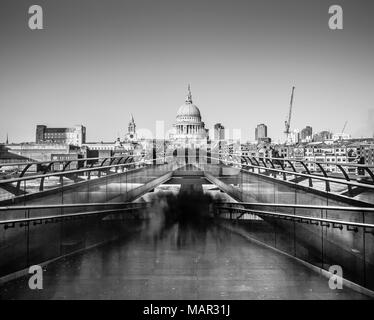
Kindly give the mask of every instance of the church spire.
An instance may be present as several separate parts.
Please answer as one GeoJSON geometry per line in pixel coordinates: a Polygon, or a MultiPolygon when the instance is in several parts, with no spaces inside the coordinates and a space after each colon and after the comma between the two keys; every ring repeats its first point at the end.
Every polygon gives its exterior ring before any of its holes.
{"type": "Polygon", "coordinates": [[[8,134],[7,132],[6,143],[7,144],[9,144],[9,141],[8,134]]]}
{"type": "Polygon", "coordinates": [[[131,119],[128,125],[128,133],[135,134],[136,126],[133,115],[134,114],[130,113],[131,117],[131,119]]]}
{"type": "Polygon", "coordinates": [[[192,96],[191,91],[190,84],[188,84],[188,94],[186,98],[186,102],[191,103],[192,103],[192,96]]]}

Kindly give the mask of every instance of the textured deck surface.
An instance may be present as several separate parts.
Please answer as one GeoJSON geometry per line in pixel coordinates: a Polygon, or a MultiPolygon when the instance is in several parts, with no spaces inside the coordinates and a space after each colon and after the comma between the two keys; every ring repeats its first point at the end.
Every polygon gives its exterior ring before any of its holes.
{"type": "Polygon", "coordinates": [[[28,276],[7,283],[0,288],[0,299],[365,299],[366,297],[347,288],[340,290],[329,290],[328,280],[290,258],[266,248],[250,242],[239,236],[219,228],[198,231],[181,230],[177,225],[161,234],[148,230],[128,239],[104,245],[57,261],[48,265],[44,272],[44,289],[37,291],[28,289],[28,276]]]}

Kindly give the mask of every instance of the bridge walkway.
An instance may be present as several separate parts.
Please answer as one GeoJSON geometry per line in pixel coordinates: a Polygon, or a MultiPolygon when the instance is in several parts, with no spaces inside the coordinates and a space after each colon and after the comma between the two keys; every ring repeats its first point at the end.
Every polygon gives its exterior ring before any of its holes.
{"type": "Polygon", "coordinates": [[[248,240],[225,229],[216,226],[201,230],[184,229],[175,224],[172,228],[155,233],[151,226],[144,228],[142,232],[130,234],[127,238],[113,242],[61,259],[45,266],[43,290],[28,290],[28,276],[8,282],[0,288],[0,299],[367,299],[368,297],[344,287],[340,290],[331,290],[328,285],[328,280],[291,258],[248,240]]]}

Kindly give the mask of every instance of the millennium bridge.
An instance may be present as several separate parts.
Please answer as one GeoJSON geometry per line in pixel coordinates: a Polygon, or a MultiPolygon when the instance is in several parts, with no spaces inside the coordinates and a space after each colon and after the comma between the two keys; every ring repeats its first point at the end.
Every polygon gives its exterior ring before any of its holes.
{"type": "Polygon", "coordinates": [[[17,175],[5,176],[0,183],[0,299],[372,299],[374,294],[374,167],[352,163],[327,163],[337,168],[333,173],[326,169],[327,164],[284,158],[245,157],[217,152],[208,148],[183,148],[161,152],[155,148],[147,157],[133,155],[63,161],[29,162],[0,164],[0,168],[18,167],[17,175]],[[29,288],[29,266],[40,265],[43,271],[43,289],[33,290],[29,288]],[[330,267],[341,270],[342,274],[332,272],[330,267]],[[330,286],[334,276],[333,285],[341,281],[342,285],[330,286]],[[319,169],[314,171],[310,170],[311,165],[319,169]],[[175,212],[182,212],[179,218],[175,212]]]}

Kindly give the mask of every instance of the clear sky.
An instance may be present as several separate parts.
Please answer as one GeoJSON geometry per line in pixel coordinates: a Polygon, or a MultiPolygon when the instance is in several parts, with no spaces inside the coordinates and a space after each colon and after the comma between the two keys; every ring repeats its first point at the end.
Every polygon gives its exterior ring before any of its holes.
{"type": "Polygon", "coordinates": [[[208,0],[40,0],[26,1],[2,0],[0,14],[0,141],[4,141],[8,132],[11,142],[31,141],[35,140],[35,125],[42,124],[60,127],[83,123],[87,128],[88,141],[114,141],[118,133],[124,137],[131,112],[139,128],[155,129],[155,120],[164,120],[167,127],[173,125],[178,107],[184,102],[188,83],[191,83],[194,102],[199,108],[208,127],[219,121],[229,129],[242,129],[244,138],[253,139],[255,126],[262,122],[268,125],[268,134],[276,141],[283,137],[284,123],[288,110],[291,87],[296,86],[293,117],[291,128],[302,128],[310,124],[315,132],[326,129],[339,132],[347,119],[346,131],[357,137],[374,135],[374,0],[324,0],[208,0]],[[28,7],[33,4],[40,4],[44,11],[44,30],[32,31],[28,28],[28,7]],[[328,7],[333,4],[340,4],[344,11],[344,30],[332,31],[328,28],[328,7]]]}

